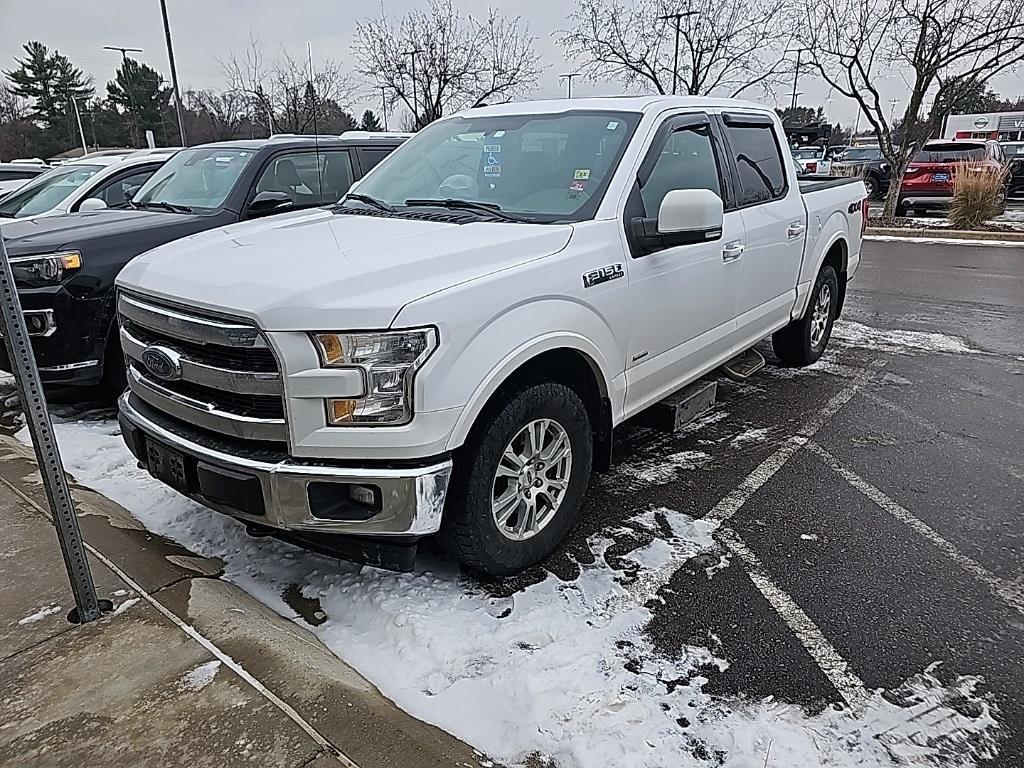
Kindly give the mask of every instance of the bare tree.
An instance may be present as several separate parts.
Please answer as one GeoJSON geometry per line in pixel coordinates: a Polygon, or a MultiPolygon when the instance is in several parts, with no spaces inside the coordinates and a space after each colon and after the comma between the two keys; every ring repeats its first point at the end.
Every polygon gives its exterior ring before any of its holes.
{"type": "Polygon", "coordinates": [[[248,122],[249,110],[249,100],[246,95],[237,91],[190,90],[185,93],[184,100],[188,109],[196,113],[199,119],[204,119],[208,125],[207,133],[211,141],[224,141],[238,138],[244,125],[248,122]]]}
{"type": "Polygon", "coordinates": [[[243,96],[248,106],[250,119],[256,124],[267,126],[268,132],[309,133],[315,126],[322,131],[321,122],[329,122],[332,112],[345,107],[352,99],[357,90],[339,62],[329,58],[315,62],[311,74],[305,56],[297,59],[281,46],[274,57],[267,56],[259,39],[252,37],[243,53],[233,52],[221,64],[228,82],[228,92],[243,96]]]}
{"type": "Polygon", "coordinates": [[[388,94],[389,107],[401,103],[413,114],[412,126],[419,128],[452,111],[486,102],[506,102],[534,87],[541,70],[540,57],[534,50],[534,39],[520,17],[506,18],[491,9],[482,21],[457,13],[450,0],[431,0],[425,9],[411,11],[401,19],[393,20],[384,15],[357,25],[353,52],[360,73],[388,94]]]}
{"type": "Polygon", "coordinates": [[[998,74],[1017,68],[1024,59],[1024,0],[833,0],[827,3],[805,0],[803,35],[812,65],[833,88],[856,102],[871,126],[892,172],[883,217],[889,219],[896,215],[902,181],[906,168],[925,140],[937,132],[942,109],[933,109],[925,116],[924,102],[930,95],[936,105],[955,100],[964,89],[987,83],[998,74]],[[910,92],[896,133],[891,102],[880,96],[878,81],[891,72],[903,76],[910,92]]]}
{"type": "Polygon", "coordinates": [[[580,61],[583,72],[592,79],[614,77],[626,85],[663,94],[671,92],[676,61],[675,22],[665,17],[678,13],[679,35],[678,73],[680,93],[694,95],[721,94],[735,96],[756,87],[769,94],[793,69],[784,54],[793,36],[793,14],[788,0],[690,0],[681,6],[671,0],[640,0],[632,4],[613,0],[582,0],[570,16],[573,26],[559,38],[568,58],[580,61]]]}

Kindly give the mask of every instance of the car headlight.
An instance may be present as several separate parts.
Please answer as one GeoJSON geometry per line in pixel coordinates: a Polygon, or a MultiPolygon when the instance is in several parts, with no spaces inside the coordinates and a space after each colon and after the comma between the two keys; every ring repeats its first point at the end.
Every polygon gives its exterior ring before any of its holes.
{"type": "Polygon", "coordinates": [[[335,426],[385,425],[394,426],[408,423],[413,417],[413,380],[416,372],[438,346],[438,335],[434,327],[404,330],[360,333],[317,333],[312,336],[319,350],[322,366],[330,368],[360,368],[364,373],[366,387],[364,397],[356,399],[330,399],[326,401],[328,424],[335,426]]]}
{"type": "Polygon", "coordinates": [[[17,257],[10,258],[10,263],[16,284],[23,287],[39,287],[58,284],[66,277],[81,269],[82,259],[80,252],[76,250],[69,250],[56,253],[17,257]]]}

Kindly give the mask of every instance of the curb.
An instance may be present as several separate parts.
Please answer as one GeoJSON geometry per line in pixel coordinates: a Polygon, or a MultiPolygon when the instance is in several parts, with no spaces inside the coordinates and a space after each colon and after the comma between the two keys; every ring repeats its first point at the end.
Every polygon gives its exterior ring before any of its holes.
{"type": "Polygon", "coordinates": [[[1024,244],[1024,232],[1006,232],[940,229],[916,229],[893,227],[882,227],[868,226],[865,231],[866,237],[880,237],[912,240],[925,238],[931,241],[947,241],[954,242],[961,241],[1024,244]]]}

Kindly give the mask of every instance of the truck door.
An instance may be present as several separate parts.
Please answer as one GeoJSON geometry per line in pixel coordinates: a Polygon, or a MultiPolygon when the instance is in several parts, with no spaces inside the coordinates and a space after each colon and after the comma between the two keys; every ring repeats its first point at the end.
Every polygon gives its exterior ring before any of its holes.
{"type": "Polygon", "coordinates": [[[790,183],[773,119],[768,115],[730,112],[723,115],[724,130],[735,180],[736,203],[742,217],[747,243],[740,262],[742,274],[738,279],[737,342],[756,340],[788,320],[793,303],[802,261],[806,223],[806,214],[798,185],[790,183]]]}
{"type": "Polygon", "coordinates": [[[689,374],[727,349],[733,335],[740,267],[737,257],[743,249],[743,232],[740,214],[732,209],[723,166],[723,147],[707,116],[703,113],[669,117],[658,131],[649,152],[641,164],[625,209],[625,224],[631,259],[628,264],[632,318],[627,357],[627,412],[635,412],[676,389],[689,374]],[[672,189],[709,189],[723,198],[725,211],[721,239],[651,250],[641,248],[631,228],[636,218],[657,218],[662,199],[672,189]]]}

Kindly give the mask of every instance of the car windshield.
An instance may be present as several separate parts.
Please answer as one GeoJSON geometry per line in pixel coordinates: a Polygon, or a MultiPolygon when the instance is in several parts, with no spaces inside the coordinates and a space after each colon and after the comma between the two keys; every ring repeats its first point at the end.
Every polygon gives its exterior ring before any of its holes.
{"type": "Polygon", "coordinates": [[[802,148],[798,149],[793,149],[792,154],[794,158],[803,160],[810,159],[815,159],[821,157],[821,151],[816,148],[802,148]]]}
{"type": "Polygon", "coordinates": [[[877,148],[851,148],[844,152],[840,158],[844,161],[871,161],[881,159],[881,151],[877,148]]]}
{"type": "Polygon", "coordinates": [[[592,217],[641,115],[635,113],[588,111],[581,110],[550,114],[457,117],[431,124],[388,157],[357,186],[355,192],[400,209],[411,201],[437,200],[455,207],[458,201],[484,204],[476,209],[485,217],[489,206],[524,220],[536,222],[577,221],[592,217]]]}
{"type": "Polygon", "coordinates": [[[965,161],[980,161],[985,159],[986,151],[984,145],[972,144],[959,144],[950,143],[928,145],[914,156],[913,162],[924,163],[949,163],[965,161]]]}
{"type": "Polygon", "coordinates": [[[59,167],[37,177],[16,191],[5,197],[0,204],[0,217],[19,218],[46,212],[54,208],[97,173],[105,167],[101,165],[84,165],[74,164],[59,167]]]}
{"type": "Polygon", "coordinates": [[[214,147],[200,147],[177,152],[142,186],[132,199],[134,205],[142,207],[179,207],[183,209],[217,209],[222,206],[244,169],[255,155],[255,150],[214,147]]]}

